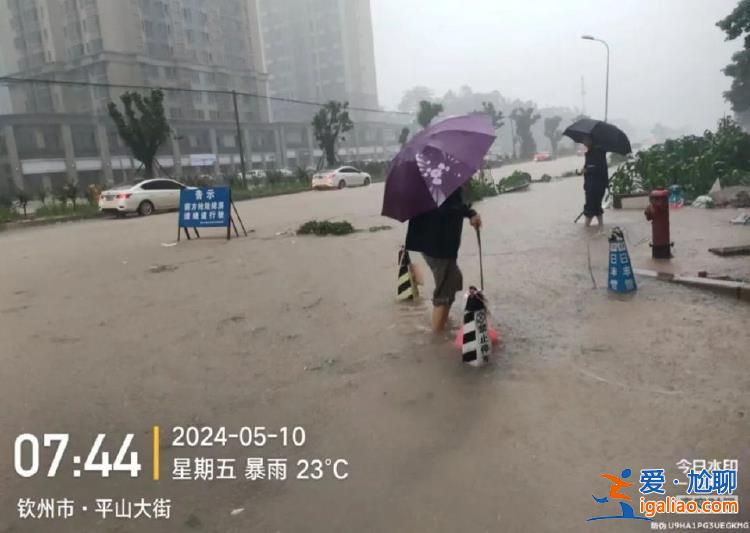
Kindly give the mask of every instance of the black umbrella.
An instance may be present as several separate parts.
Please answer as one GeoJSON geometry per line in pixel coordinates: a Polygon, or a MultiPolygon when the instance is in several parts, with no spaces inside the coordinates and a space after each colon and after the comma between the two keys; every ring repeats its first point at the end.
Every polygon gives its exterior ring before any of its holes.
{"type": "Polygon", "coordinates": [[[608,152],[614,152],[622,155],[626,155],[632,152],[631,144],[626,134],[612,124],[590,119],[581,119],[566,129],[564,134],[577,143],[582,144],[585,137],[591,137],[593,140],[593,144],[608,152]]]}

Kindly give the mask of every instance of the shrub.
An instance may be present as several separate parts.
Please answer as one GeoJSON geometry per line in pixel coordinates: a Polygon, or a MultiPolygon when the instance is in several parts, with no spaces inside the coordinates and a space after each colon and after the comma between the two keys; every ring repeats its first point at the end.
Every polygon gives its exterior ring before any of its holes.
{"type": "Polygon", "coordinates": [[[187,179],[185,184],[194,187],[203,188],[212,186],[212,182],[210,176],[204,175],[200,175],[198,176],[194,176],[187,179]]]}
{"type": "Polygon", "coordinates": [[[17,218],[17,214],[13,210],[6,206],[0,204],[0,224],[9,222],[17,218]]]}
{"type": "Polygon", "coordinates": [[[42,186],[37,194],[37,199],[41,202],[43,206],[46,205],[46,201],[49,196],[50,196],[51,192],[49,188],[45,185],[46,186],[42,186]]]}
{"type": "Polygon", "coordinates": [[[464,186],[464,200],[469,203],[473,203],[481,200],[487,197],[493,197],[498,195],[498,192],[494,182],[475,178],[474,177],[464,186]]]}
{"type": "Polygon", "coordinates": [[[55,195],[59,202],[64,206],[70,201],[74,208],[76,207],[78,194],[78,188],[76,184],[68,182],[63,185],[63,187],[56,192],[55,195]]]}
{"type": "Polygon", "coordinates": [[[98,205],[99,198],[102,192],[100,188],[97,184],[90,184],[86,191],[86,198],[90,206],[94,206],[98,205]]]}
{"type": "Polygon", "coordinates": [[[355,231],[354,227],[347,221],[338,222],[322,221],[313,220],[302,225],[296,232],[300,235],[315,235],[319,236],[332,235],[340,236],[349,234],[355,231]]]}
{"type": "Polygon", "coordinates": [[[67,199],[68,201],[66,190],[65,192],[64,186],[60,188],[53,191],[53,196],[56,201],[63,206],[67,204],[67,199]]]}
{"type": "Polygon", "coordinates": [[[531,183],[531,175],[527,173],[516,170],[509,176],[505,178],[498,183],[498,190],[502,193],[510,191],[529,184],[531,183]]]}
{"type": "Polygon", "coordinates": [[[672,185],[679,185],[689,200],[706,193],[718,177],[724,186],[739,185],[747,182],[747,177],[750,173],[750,134],[745,133],[737,123],[730,118],[726,117],[720,120],[716,133],[707,130],[703,136],[685,136],[678,139],[670,140],[639,152],[632,158],[627,161],[611,176],[610,187],[615,194],[628,194],[638,192],[646,192],[659,188],[667,188],[672,185]]]}
{"type": "Polygon", "coordinates": [[[385,180],[390,163],[389,161],[371,161],[369,162],[364,162],[360,164],[353,164],[356,168],[371,175],[372,182],[380,182],[385,180]]]}
{"type": "Polygon", "coordinates": [[[37,218],[66,216],[77,215],[89,217],[99,215],[99,207],[86,204],[79,206],[75,206],[59,203],[61,204],[51,204],[39,207],[35,214],[37,218]]]}
{"type": "Polygon", "coordinates": [[[307,184],[311,184],[312,174],[308,170],[303,167],[298,166],[294,173],[294,180],[300,183],[307,184]]]}
{"type": "Polygon", "coordinates": [[[247,187],[246,179],[243,179],[242,176],[234,175],[229,176],[224,178],[225,183],[234,191],[246,189],[247,187]]]}
{"type": "Polygon", "coordinates": [[[266,178],[269,185],[273,186],[277,185],[281,183],[286,179],[283,173],[277,170],[267,171],[266,178]]]}
{"type": "Polygon", "coordinates": [[[28,204],[32,199],[30,195],[22,189],[17,188],[15,192],[16,200],[18,203],[19,208],[21,208],[23,212],[23,216],[26,217],[27,215],[27,208],[28,204]]]}

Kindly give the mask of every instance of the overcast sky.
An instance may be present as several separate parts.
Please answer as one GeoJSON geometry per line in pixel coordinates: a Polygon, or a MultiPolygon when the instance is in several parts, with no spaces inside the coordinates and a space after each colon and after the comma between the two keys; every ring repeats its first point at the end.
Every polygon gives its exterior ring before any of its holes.
{"type": "Polygon", "coordinates": [[[536,100],[537,104],[581,107],[581,76],[585,77],[587,113],[600,119],[604,112],[606,54],[603,44],[581,40],[581,34],[591,34],[609,41],[612,48],[610,119],[625,118],[642,126],[661,122],[674,127],[686,126],[697,132],[715,125],[717,119],[730,110],[721,95],[731,82],[721,71],[741,42],[725,42],[723,32],[714,24],[733,10],[739,0],[372,0],[378,82],[381,105],[393,110],[406,89],[420,84],[433,88],[439,96],[466,83],[476,91],[499,90],[505,96],[536,100]]]}

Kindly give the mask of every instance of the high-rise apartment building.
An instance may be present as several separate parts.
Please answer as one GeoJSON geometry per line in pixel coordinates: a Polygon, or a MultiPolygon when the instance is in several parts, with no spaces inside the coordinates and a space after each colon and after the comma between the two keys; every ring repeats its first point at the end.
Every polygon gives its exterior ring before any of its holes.
{"type": "MultiPolygon", "coordinates": [[[[266,93],[267,76],[263,73],[257,28],[250,28],[255,14],[249,13],[253,6],[248,0],[3,0],[0,4],[0,16],[7,31],[0,31],[0,44],[7,73],[23,77],[203,89],[234,90],[262,95],[266,93]]],[[[13,112],[104,113],[108,102],[116,99],[123,90],[100,87],[71,87],[36,85],[11,86],[13,112]]],[[[231,95],[168,92],[166,103],[169,117],[175,119],[210,120],[228,120],[234,117],[231,95]]],[[[240,112],[242,121],[263,121],[268,119],[268,103],[260,98],[240,97],[240,112]]]]}
{"type": "MultiPolygon", "coordinates": [[[[258,0],[259,25],[261,30],[263,60],[270,77],[270,95],[286,98],[310,101],[345,100],[355,107],[378,108],[370,0],[258,0]]],[[[273,119],[282,121],[309,120],[310,108],[296,104],[272,102],[273,119]]]]}

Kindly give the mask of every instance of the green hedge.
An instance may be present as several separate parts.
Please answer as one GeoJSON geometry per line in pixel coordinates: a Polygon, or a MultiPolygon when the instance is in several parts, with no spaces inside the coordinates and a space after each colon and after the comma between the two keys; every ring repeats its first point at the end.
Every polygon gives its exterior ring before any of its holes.
{"type": "Polygon", "coordinates": [[[51,203],[39,207],[35,213],[35,218],[70,216],[94,216],[99,214],[99,207],[87,204],[79,204],[74,207],[70,204],[51,203]]]}
{"type": "Polygon", "coordinates": [[[750,134],[745,133],[739,125],[728,116],[720,120],[716,132],[706,131],[703,136],[687,136],[665,142],[639,152],[628,160],[612,175],[610,186],[615,194],[626,194],[649,191],[674,185],[680,185],[687,198],[691,199],[708,193],[715,180],[719,178],[723,186],[750,184],[750,134]]]}

